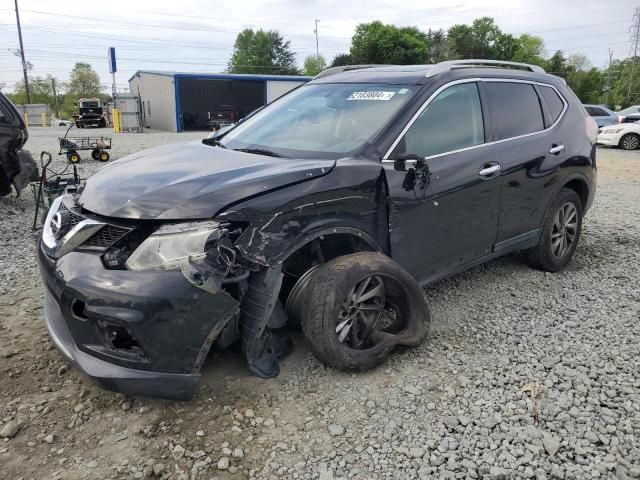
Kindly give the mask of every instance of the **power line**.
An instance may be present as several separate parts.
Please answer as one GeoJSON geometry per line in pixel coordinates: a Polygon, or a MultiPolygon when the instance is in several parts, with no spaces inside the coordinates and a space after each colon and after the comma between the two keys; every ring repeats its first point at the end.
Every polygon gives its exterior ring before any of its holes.
{"type": "MultiPolygon", "coordinates": [[[[109,24],[118,24],[142,27],[147,28],[153,28],[172,29],[182,31],[200,31],[210,33],[213,31],[217,32],[236,33],[239,29],[226,29],[217,27],[209,26],[205,28],[156,24],[133,22],[119,20],[109,19],[109,24]]],[[[94,20],[104,24],[104,18],[63,14],[36,10],[23,10],[26,12],[57,17],[71,18],[85,20],[94,20]]],[[[349,37],[327,37],[326,38],[346,39],[349,37]]],[[[290,34],[287,36],[303,36],[301,35],[290,34]]]]}

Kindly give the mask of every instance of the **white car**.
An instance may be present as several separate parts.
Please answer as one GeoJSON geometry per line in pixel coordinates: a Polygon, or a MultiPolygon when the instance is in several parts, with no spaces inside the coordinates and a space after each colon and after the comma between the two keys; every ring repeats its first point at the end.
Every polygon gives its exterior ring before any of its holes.
{"type": "Polygon", "coordinates": [[[597,143],[601,145],[619,147],[626,150],[635,150],[640,148],[640,124],[636,123],[623,123],[608,126],[601,128],[597,137],[597,143]]]}

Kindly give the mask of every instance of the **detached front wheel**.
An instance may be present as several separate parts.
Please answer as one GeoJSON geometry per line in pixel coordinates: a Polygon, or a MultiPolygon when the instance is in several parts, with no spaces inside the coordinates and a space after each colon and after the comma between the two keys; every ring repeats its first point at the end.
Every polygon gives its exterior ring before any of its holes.
{"type": "Polygon", "coordinates": [[[302,313],[302,329],[316,357],[327,365],[344,370],[362,370],[371,368],[381,363],[396,346],[417,346],[426,338],[430,323],[430,315],[422,290],[414,278],[388,257],[378,253],[364,252],[339,257],[324,264],[313,273],[305,290],[306,296],[302,313]]]}

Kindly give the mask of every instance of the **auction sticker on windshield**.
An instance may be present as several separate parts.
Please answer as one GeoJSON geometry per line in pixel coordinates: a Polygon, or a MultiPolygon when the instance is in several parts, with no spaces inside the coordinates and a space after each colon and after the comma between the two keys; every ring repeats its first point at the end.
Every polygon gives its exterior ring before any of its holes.
{"type": "Polygon", "coordinates": [[[386,91],[362,91],[360,92],[353,92],[347,99],[348,101],[357,100],[365,100],[384,101],[388,101],[394,96],[396,92],[386,91]]]}

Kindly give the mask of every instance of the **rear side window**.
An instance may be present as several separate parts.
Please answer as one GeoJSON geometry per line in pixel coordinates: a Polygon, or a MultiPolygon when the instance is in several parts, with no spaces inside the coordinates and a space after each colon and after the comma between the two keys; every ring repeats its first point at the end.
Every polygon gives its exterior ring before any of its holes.
{"type": "Polygon", "coordinates": [[[398,145],[394,153],[402,153],[415,154],[426,157],[441,154],[484,143],[484,129],[480,99],[476,83],[465,83],[447,88],[436,97],[420,115],[406,133],[403,139],[398,145]]]}
{"type": "MultiPolygon", "coordinates": [[[[539,86],[544,100],[551,115],[552,121],[554,124],[561,114],[564,108],[564,103],[556,91],[552,87],[539,86]]],[[[587,110],[591,116],[607,116],[606,112],[600,109],[589,107],[587,110]],[[589,109],[590,108],[598,113],[593,114],[589,109]]]]}
{"type": "Polygon", "coordinates": [[[602,116],[608,116],[608,115],[604,110],[593,107],[586,107],[587,113],[591,116],[595,117],[602,116]]]}
{"type": "Polygon", "coordinates": [[[490,82],[486,82],[487,99],[490,107],[491,119],[497,140],[507,139],[544,130],[544,122],[539,98],[533,86],[525,83],[490,82]]]}

